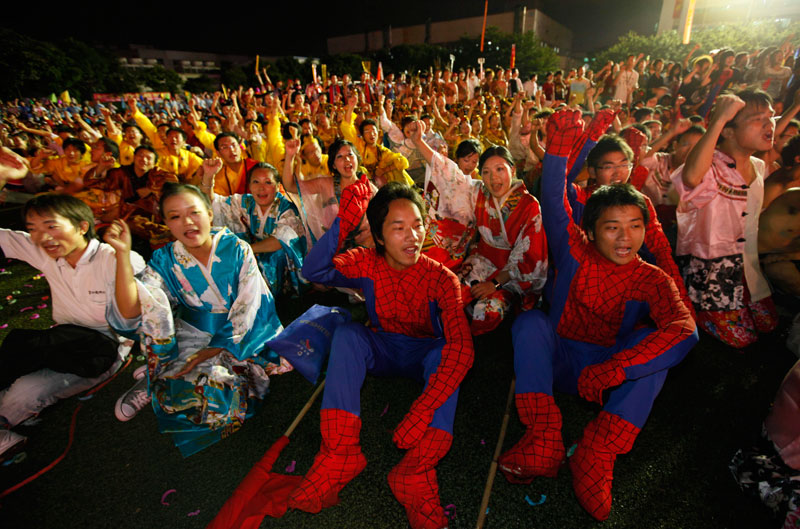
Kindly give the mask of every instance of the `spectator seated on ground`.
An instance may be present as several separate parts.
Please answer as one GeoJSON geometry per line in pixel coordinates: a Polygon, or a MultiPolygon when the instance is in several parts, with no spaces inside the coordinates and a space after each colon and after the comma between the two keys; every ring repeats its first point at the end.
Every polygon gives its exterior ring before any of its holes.
{"type": "Polygon", "coordinates": [[[556,112],[548,121],[548,147],[542,177],[542,216],[555,271],[549,315],[536,309],[519,314],[512,329],[515,361],[517,411],[526,430],[521,440],[499,458],[499,468],[512,483],[529,483],[536,476],[555,477],[565,457],[561,413],[553,398],[554,390],[569,392],[603,406],[603,410],[586,427],[569,464],[578,501],[595,519],[606,520],[612,507],[612,484],[616,456],[630,451],[651,410],[669,369],[681,361],[698,340],[695,324],[672,279],[662,270],[643,261],[637,253],[644,241],[649,212],[643,196],[628,184],[602,186],[587,200],[581,228],[574,221],[566,195],[566,175],[571,149],[583,131],[579,111],[567,110],[556,112]]]}
{"type": "MultiPolygon", "coordinates": [[[[22,260],[43,272],[50,286],[54,321],[56,325],[47,330],[13,329],[0,346],[0,459],[8,457],[27,440],[10,429],[61,399],[69,397],[86,390],[113,375],[130,349],[130,343],[111,330],[105,318],[115,289],[115,249],[96,240],[94,214],[85,203],[69,195],[47,194],[32,199],[23,206],[23,217],[28,233],[0,228],[0,246],[7,257],[22,260]]],[[[144,261],[137,253],[130,253],[123,257],[132,271],[137,273],[144,268],[144,261]]],[[[10,174],[5,151],[0,164],[0,188],[10,174]]]]}

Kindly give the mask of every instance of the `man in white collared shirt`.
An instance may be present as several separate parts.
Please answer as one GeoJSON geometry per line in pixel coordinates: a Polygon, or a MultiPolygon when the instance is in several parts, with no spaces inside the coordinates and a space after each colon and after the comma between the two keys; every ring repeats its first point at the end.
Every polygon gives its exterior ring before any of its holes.
{"type": "MultiPolygon", "coordinates": [[[[111,329],[106,321],[106,311],[110,309],[114,293],[116,263],[114,248],[95,239],[94,222],[91,210],[82,201],[67,195],[43,195],[28,202],[23,209],[27,232],[0,229],[0,246],[7,257],[22,260],[43,272],[51,288],[52,312],[56,325],[48,330],[13,329],[0,346],[0,460],[8,456],[22,445],[26,438],[9,429],[61,399],[69,397],[87,389],[108,378],[118,369],[130,349],[111,329]]],[[[131,263],[136,274],[146,265],[138,254],[131,253],[131,263]]]]}

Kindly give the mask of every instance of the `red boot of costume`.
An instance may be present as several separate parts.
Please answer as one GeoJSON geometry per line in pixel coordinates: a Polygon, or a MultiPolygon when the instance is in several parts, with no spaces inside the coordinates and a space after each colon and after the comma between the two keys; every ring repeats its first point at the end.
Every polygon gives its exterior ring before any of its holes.
{"type": "Polygon", "coordinates": [[[351,413],[337,409],[322,409],[321,414],[321,426],[322,440],[320,452],[316,456],[313,464],[296,490],[289,496],[288,507],[314,513],[338,503],[338,494],[346,484],[358,475],[366,467],[366,460],[361,451],[359,441],[361,422],[359,417],[351,413]]]}
{"type": "Polygon", "coordinates": [[[617,455],[627,453],[631,449],[640,429],[616,415],[601,410],[597,418],[588,424],[584,431],[584,434],[569,462],[573,477],[573,487],[579,502],[592,516],[601,521],[608,518],[612,502],[612,485],[614,464],[617,455]]]}
{"type": "Polygon", "coordinates": [[[561,413],[552,396],[542,393],[522,393],[515,396],[516,404],[521,421],[526,427],[526,431],[520,441],[498,459],[498,466],[510,483],[530,483],[535,476],[555,477],[564,458],[565,452],[561,431],[562,425],[561,413]]]}
{"type": "Polygon", "coordinates": [[[452,443],[452,435],[440,429],[429,427],[418,445],[408,450],[402,460],[389,472],[388,481],[392,492],[405,509],[412,529],[440,529],[449,525],[439,498],[439,492],[435,466],[448,451],[452,443]]]}

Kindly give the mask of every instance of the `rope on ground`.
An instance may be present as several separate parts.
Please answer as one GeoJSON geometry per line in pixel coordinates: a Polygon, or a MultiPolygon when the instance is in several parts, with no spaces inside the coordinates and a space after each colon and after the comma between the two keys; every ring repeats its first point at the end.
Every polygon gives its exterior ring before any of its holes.
{"type": "MultiPolygon", "coordinates": [[[[76,426],[77,415],[82,406],[82,402],[79,402],[73,412],[70,425],[67,445],[63,452],[55,460],[39,471],[13,486],[0,493],[0,498],[3,498],[35,480],[49,471],[64,459],[69,451],[73,443],[76,426]]],[[[101,389],[110,382],[131,363],[131,355],[128,355],[127,361],[114,374],[105,381],[88,391],[84,396],[92,395],[101,389]]]]}

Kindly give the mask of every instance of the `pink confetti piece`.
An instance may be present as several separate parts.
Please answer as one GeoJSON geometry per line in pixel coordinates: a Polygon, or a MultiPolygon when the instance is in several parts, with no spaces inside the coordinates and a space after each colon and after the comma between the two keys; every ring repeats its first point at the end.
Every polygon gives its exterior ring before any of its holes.
{"type": "Polygon", "coordinates": [[[34,320],[35,319],[39,319],[40,317],[41,316],[37,313],[31,315],[30,319],[34,320]]]}
{"type": "Polygon", "coordinates": [[[166,491],[162,494],[161,500],[161,504],[164,505],[169,505],[169,502],[165,501],[167,497],[168,496],[173,493],[175,493],[178,491],[175,489],[170,489],[166,491]]]}
{"type": "Polygon", "coordinates": [[[388,403],[380,415],[380,417],[382,417],[387,413],[389,408],[389,404],[388,403]]]}
{"type": "Polygon", "coordinates": [[[486,443],[484,439],[481,439],[480,442],[481,445],[485,445],[486,443]]]}
{"type": "Polygon", "coordinates": [[[39,309],[43,309],[47,307],[47,305],[46,303],[42,303],[44,304],[37,305],[38,310],[39,309]]]}
{"type": "Polygon", "coordinates": [[[201,512],[198,508],[198,510],[187,513],[187,517],[197,516],[201,512]]]}
{"type": "Polygon", "coordinates": [[[292,460],[290,464],[285,468],[285,470],[287,473],[291,473],[295,471],[296,465],[296,461],[294,460],[292,460]]]}
{"type": "Polygon", "coordinates": [[[25,284],[24,286],[28,288],[33,288],[33,285],[31,284],[25,284]]]}
{"type": "Polygon", "coordinates": [[[27,306],[29,307],[22,307],[24,308],[20,309],[20,313],[30,310],[33,310],[33,307],[31,306],[27,306]]]}
{"type": "Polygon", "coordinates": [[[8,327],[8,326],[7,322],[6,324],[0,325],[0,329],[4,329],[8,327]]]}
{"type": "Polygon", "coordinates": [[[49,299],[51,297],[47,296],[44,296],[40,298],[44,301],[45,301],[49,299]]]}

